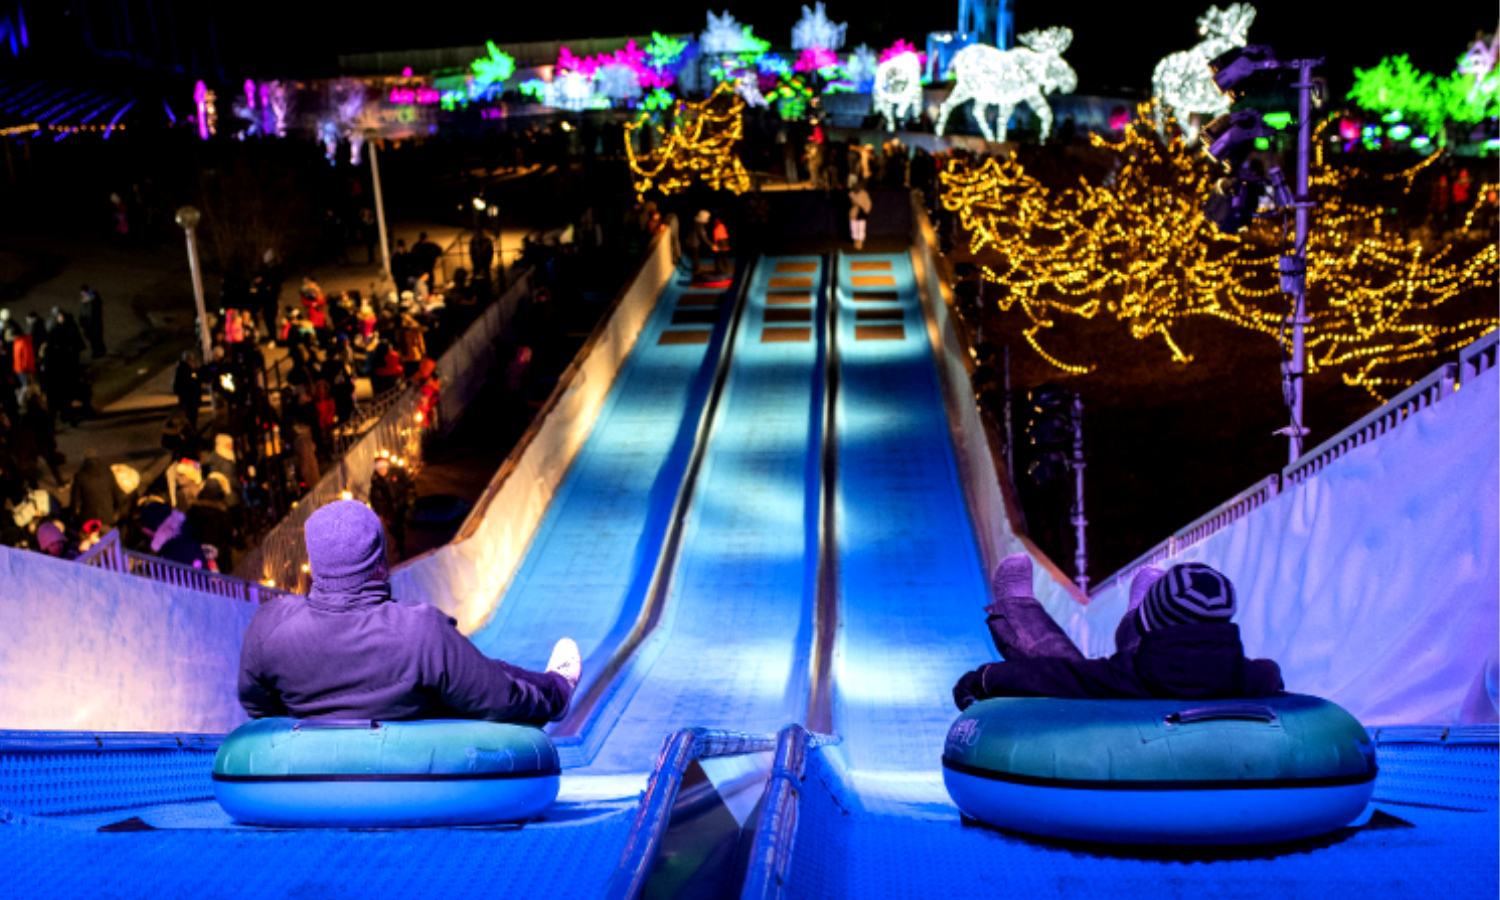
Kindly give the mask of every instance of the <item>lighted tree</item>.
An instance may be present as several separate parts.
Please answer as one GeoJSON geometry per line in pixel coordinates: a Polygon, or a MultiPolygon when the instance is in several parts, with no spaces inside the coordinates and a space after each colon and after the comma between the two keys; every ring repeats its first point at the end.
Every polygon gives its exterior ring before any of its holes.
{"type": "MultiPolygon", "coordinates": [[[[1039,336],[1066,315],[1090,319],[1102,313],[1112,315],[1137,339],[1160,338],[1174,362],[1189,363],[1193,355],[1174,338],[1173,328],[1187,318],[1209,316],[1291,343],[1281,330],[1288,303],[1278,287],[1277,260],[1282,248],[1281,223],[1264,221],[1233,236],[1221,234],[1202,215],[1203,202],[1219,172],[1213,171],[1177,137],[1165,143],[1139,124],[1118,144],[1092,139],[1118,156],[1118,170],[1108,184],[1086,183],[1060,190],[1048,189],[1016,162],[988,160],[976,168],[955,160],[942,175],[944,207],[957,212],[986,279],[1004,285],[999,306],[1027,316],[1024,337],[1044,359],[1070,372],[1088,371],[1044,349],[1039,336]]],[[[1309,246],[1308,372],[1339,371],[1346,383],[1364,387],[1377,397],[1404,380],[1388,374],[1390,365],[1447,354],[1500,323],[1492,309],[1461,322],[1444,306],[1456,298],[1491,296],[1500,277],[1494,243],[1469,253],[1451,247],[1429,257],[1414,239],[1380,229],[1380,210],[1352,199],[1369,192],[1356,175],[1320,170],[1315,180],[1320,201],[1309,246]]]]}
{"type": "Polygon", "coordinates": [[[667,128],[651,123],[649,115],[626,125],[625,145],[636,191],[642,196],[654,189],[670,194],[683,191],[696,180],[715,190],[724,189],[740,194],[751,186],[749,176],[737,154],[737,146],[743,136],[744,100],[735,92],[733,82],[721,82],[709,98],[701,102],[677,101],[671,126],[667,128]],[[630,133],[648,125],[656,130],[654,149],[638,156],[630,133]]]}
{"type": "Polygon", "coordinates": [[[1355,68],[1355,85],[1347,96],[1363,109],[1381,113],[1396,112],[1419,122],[1440,145],[1446,143],[1445,126],[1446,122],[1473,123],[1500,116],[1500,90],[1477,90],[1486,75],[1480,73],[1459,71],[1447,76],[1439,76],[1421,71],[1412,66],[1406,56],[1384,58],[1377,66],[1367,70],[1355,68]]]}
{"type": "Polygon", "coordinates": [[[486,41],[488,55],[475,60],[470,64],[474,75],[474,83],[482,89],[506,81],[515,71],[514,58],[498,49],[494,41],[486,41]]]}

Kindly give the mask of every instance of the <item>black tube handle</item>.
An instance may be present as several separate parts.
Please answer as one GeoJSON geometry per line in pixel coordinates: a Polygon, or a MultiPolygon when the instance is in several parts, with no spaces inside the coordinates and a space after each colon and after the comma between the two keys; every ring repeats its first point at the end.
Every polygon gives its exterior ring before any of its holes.
{"type": "Polygon", "coordinates": [[[1248,720],[1272,723],[1277,722],[1277,715],[1270,707],[1256,704],[1223,704],[1189,709],[1169,714],[1165,718],[1165,722],[1170,725],[1183,725],[1198,722],[1220,720],[1248,720]]]}
{"type": "Polygon", "coordinates": [[[292,731],[330,729],[346,729],[375,730],[380,728],[380,722],[373,720],[343,719],[323,719],[311,718],[299,720],[293,725],[292,731]]]}

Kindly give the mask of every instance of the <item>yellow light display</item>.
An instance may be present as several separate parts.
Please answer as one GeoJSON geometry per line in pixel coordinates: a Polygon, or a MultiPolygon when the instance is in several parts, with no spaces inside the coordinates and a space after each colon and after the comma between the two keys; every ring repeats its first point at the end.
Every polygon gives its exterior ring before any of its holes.
{"type": "MultiPolygon", "coordinates": [[[[1030,320],[1023,335],[1043,359],[1065,371],[1081,374],[1090,368],[1071,364],[1044,350],[1037,336],[1064,315],[1091,319],[1102,311],[1116,317],[1139,340],[1158,335],[1176,363],[1193,359],[1173,337],[1172,326],[1191,316],[1209,316],[1276,337],[1290,350],[1291,332],[1282,333],[1289,302],[1280,290],[1277,262],[1284,244],[1280,220],[1260,220],[1236,235],[1221,234],[1202,214],[1203,203],[1217,176],[1175,136],[1164,145],[1151,131],[1137,125],[1117,145],[1093,136],[1093,143],[1119,155],[1115,175],[1107,182],[1053,190],[1036,181],[1018,162],[989,159],[976,167],[954,159],[941,174],[944,207],[958,214],[985,279],[1006,286],[999,303],[1003,311],[1018,307],[1030,320]]],[[[1383,366],[1447,354],[1500,325],[1500,317],[1486,314],[1456,324],[1436,325],[1430,313],[1462,293],[1493,292],[1500,279],[1500,259],[1493,241],[1464,258],[1453,246],[1429,255],[1416,240],[1382,227],[1380,209],[1359,204],[1351,187],[1362,174],[1319,167],[1312,180],[1319,203],[1308,248],[1309,324],[1306,329],[1307,371],[1338,370],[1346,383],[1363,387],[1383,402],[1384,388],[1405,386],[1383,374],[1383,366]]],[[[1409,192],[1415,169],[1386,178],[1403,181],[1409,192]]],[[[1491,186],[1479,185],[1481,201],[1491,186]]]]}
{"type": "Polygon", "coordinates": [[[729,82],[722,82],[707,99],[700,102],[678,101],[670,129],[650,123],[650,115],[643,116],[637,123],[626,123],[625,145],[636,191],[641,197],[653,189],[669,194],[682,192],[696,179],[711,188],[743,193],[751,186],[749,175],[735,152],[742,137],[744,101],[729,82]],[[655,149],[637,156],[631,133],[650,124],[656,131],[655,149]]]}

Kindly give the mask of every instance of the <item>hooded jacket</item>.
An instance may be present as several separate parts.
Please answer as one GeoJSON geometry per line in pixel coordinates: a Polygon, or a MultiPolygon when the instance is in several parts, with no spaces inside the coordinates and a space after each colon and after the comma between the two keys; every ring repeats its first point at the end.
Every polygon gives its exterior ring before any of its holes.
{"type": "Polygon", "coordinates": [[[1280,670],[1274,661],[1245,659],[1238,626],[1232,623],[1182,624],[1143,635],[1138,648],[1101,659],[1038,658],[987,664],[963,676],[953,690],[960,711],[976,700],[1000,697],[1050,697],[1068,699],[1249,699],[1270,697],[1284,690],[1280,670]]]}
{"type": "Polygon", "coordinates": [[[118,513],[126,498],[111,468],[95,455],[86,457],[73,479],[70,508],[79,521],[97,520],[108,526],[115,525],[119,517],[118,513]]]}
{"type": "Polygon", "coordinates": [[[242,705],[251,718],[282,716],[369,720],[457,718],[540,725],[565,711],[572,693],[567,681],[557,673],[531,673],[487,657],[457,630],[455,621],[432,605],[392,599],[384,561],[385,549],[378,518],[356,501],[335,501],[314,514],[305,525],[314,580],[310,594],[283,596],[259,607],[246,631],[242,647],[238,694],[242,705]],[[330,555],[343,555],[336,568],[324,565],[319,545],[330,555]],[[325,514],[335,507],[333,518],[343,517],[327,529],[325,514]]]}

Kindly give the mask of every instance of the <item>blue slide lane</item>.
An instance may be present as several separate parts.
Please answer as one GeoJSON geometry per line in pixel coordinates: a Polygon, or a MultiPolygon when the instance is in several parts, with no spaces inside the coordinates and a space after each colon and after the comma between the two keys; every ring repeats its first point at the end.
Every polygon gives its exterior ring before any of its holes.
{"type": "Polygon", "coordinates": [[[494,615],[470,637],[487,654],[530,669],[542,669],[557,638],[572,637],[581,649],[584,673],[578,696],[585,693],[634,624],[642,608],[675,499],[689,459],[727,329],[735,292],[689,290],[680,271],[665,289],[604,404],[583,447],[553,499],[494,615]],[[677,310],[700,312],[714,307],[681,305],[681,300],[701,301],[704,294],[721,297],[717,325],[671,325],[677,310]],[[708,344],[661,344],[663,332],[712,331],[708,344]]]}
{"type": "Polygon", "coordinates": [[[947,727],[954,716],[950,686],[963,671],[995,657],[984,631],[985,582],[953,456],[945,408],[910,261],[907,256],[840,256],[836,318],[840,381],[836,404],[838,475],[836,514],[841,630],[834,657],[834,721],[855,778],[870,777],[871,801],[946,799],[936,769],[947,727]]]}
{"type": "Polygon", "coordinates": [[[1495,815],[1382,804],[1368,825],[1285,851],[1248,850],[1208,862],[1150,858],[1152,851],[1096,852],[1047,844],[963,823],[943,787],[940,760],[947,728],[956,716],[950,687],[963,672],[997,657],[984,630],[985,579],[957,475],[943,402],[908,257],[860,256],[841,260],[836,332],[841,366],[836,405],[839,473],[836,510],[841,627],[834,658],[834,723],[843,743],[814,753],[802,798],[788,897],[931,898],[1246,897],[1406,897],[1418,892],[1467,898],[1496,896],[1495,815]],[[850,279],[881,274],[867,268],[851,271],[850,264],[889,261],[897,292],[895,301],[857,299],[876,288],[853,286],[850,279]],[[857,327],[894,324],[895,319],[856,319],[859,310],[901,310],[902,338],[857,340],[857,327]]]}
{"type": "Polygon", "coordinates": [[[764,258],[756,267],[736,337],[728,374],[698,478],[662,621],[618,678],[617,693],[628,696],[616,720],[599,724],[610,732],[587,773],[649,771],[667,733],[691,725],[767,733],[805,716],[816,579],[821,445],[824,275],[818,257],[764,258]],[[779,290],[785,279],[812,285],[799,291],[779,290]],[[812,296],[798,304],[779,303],[793,293],[812,296]]]}

